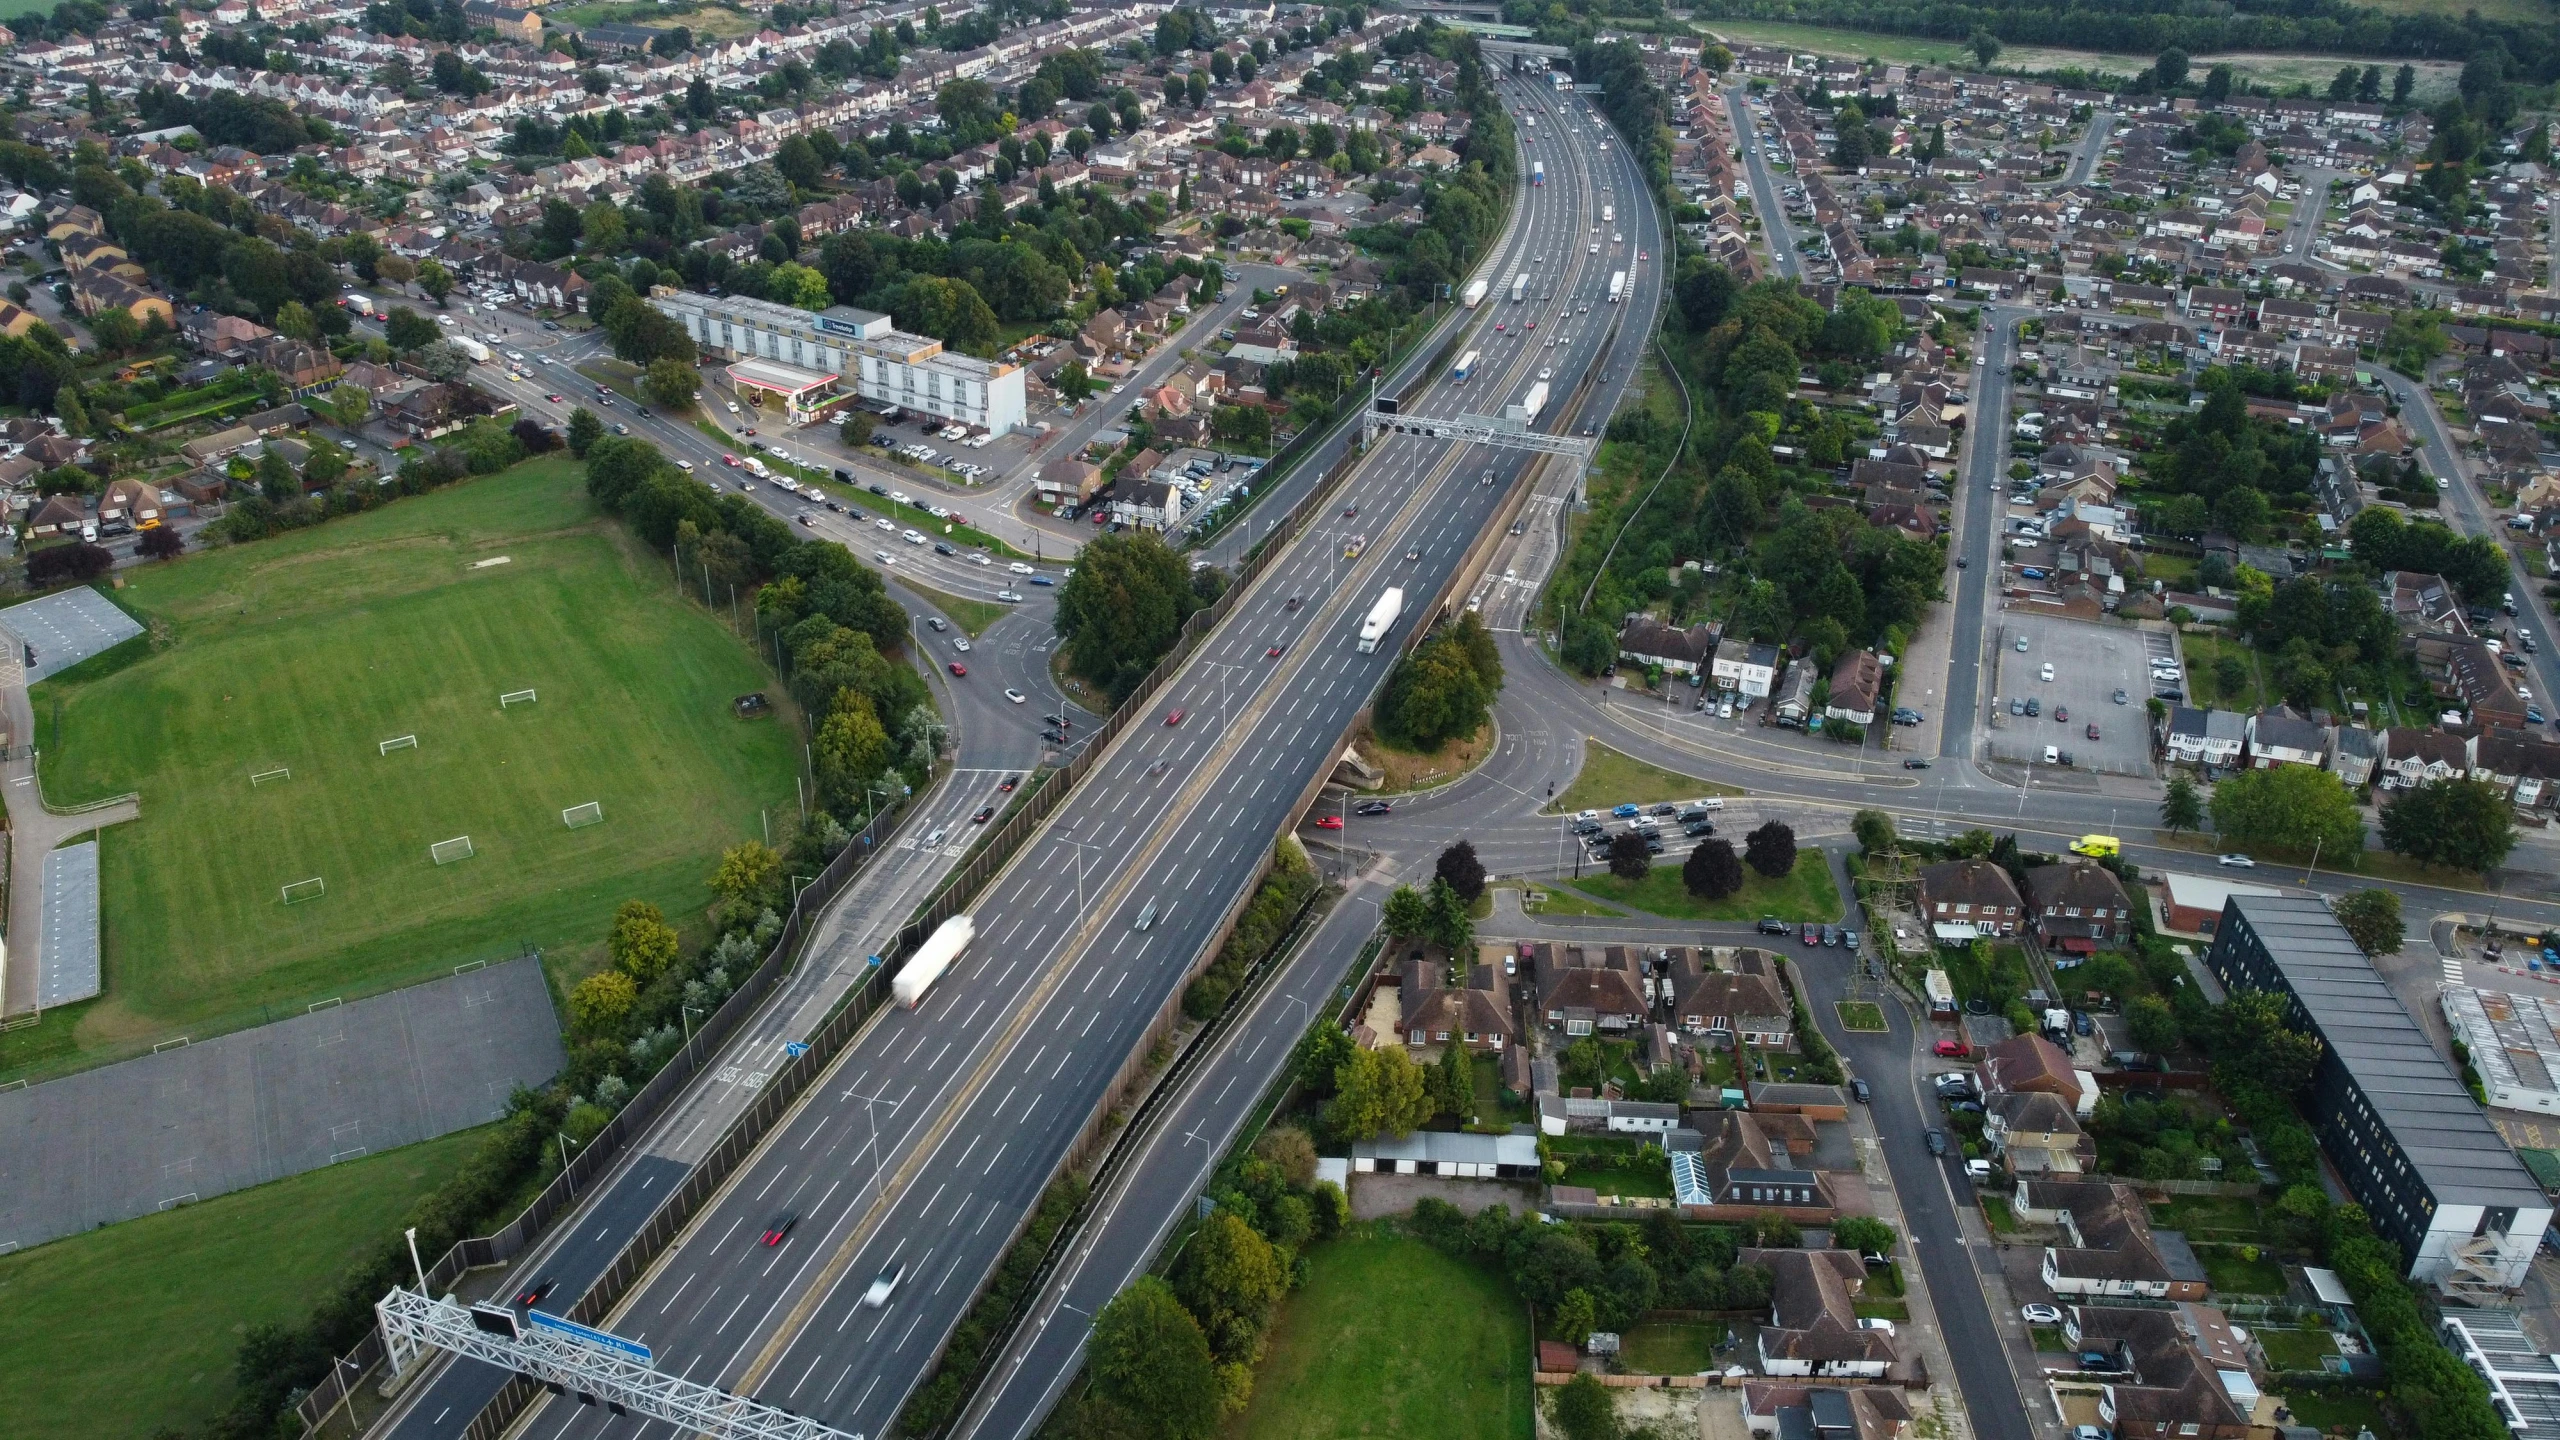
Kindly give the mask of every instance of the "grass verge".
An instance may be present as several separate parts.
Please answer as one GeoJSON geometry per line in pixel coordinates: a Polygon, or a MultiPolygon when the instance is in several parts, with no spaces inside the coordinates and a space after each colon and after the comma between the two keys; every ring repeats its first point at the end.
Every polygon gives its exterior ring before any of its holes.
{"type": "Polygon", "coordinates": [[[1415,1239],[1375,1226],[1353,1231],[1308,1253],[1306,1282],[1289,1295],[1276,1322],[1249,1406],[1226,1429],[1231,1440],[1292,1440],[1304,1436],[1394,1435],[1412,1440],[1531,1440],[1534,1425],[1527,1316],[1519,1297],[1494,1272],[1450,1257],[1415,1239]]]}
{"type": "Polygon", "coordinates": [[[1884,1033],[1889,1029],[1882,1007],[1874,1002],[1862,1001],[1835,1001],[1835,1009],[1843,1029],[1854,1032],[1884,1033]]]}
{"type": "Polygon", "coordinates": [[[1351,745],[1385,774],[1380,793],[1392,796],[1433,789],[1448,784],[1470,771],[1491,753],[1498,729],[1489,721],[1470,736],[1452,740],[1432,752],[1410,751],[1385,743],[1365,720],[1353,734],[1351,745]]]}
{"type": "Polygon", "coordinates": [[[1649,804],[1717,796],[1736,796],[1746,793],[1740,788],[1687,775],[1631,757],[1593,738],[1586,738],[1583,763],[1574,781],[1543,813],[1570,814],[1582,809],[1606,809],[1621,803],[1649,804]]]}
{"type": "Polygon", "coordinates": [[[296,1323],[343,1268],[470,1154],[483,1132],[470,1130],[87,1232],[0,1259],[0,1305],[11,1318],[0,1330],[0,1413],[42,1418],[40,1431],[59,1440],[116,1440],[199,1426],[231,1402],[239,1334],[255,1323],[296,1323]]]}
{"type": "Polygon", "coordinates": [[[1523,902],[1524,913],[1544,915],[1561,915],[1603,918],[1622,918],[1625,912],[1616,908],[1600,904],[1573,890],[1555,884],[1524,891],[1523,902]]]}
{"type": "Polygon", "coordinates": [[[974,639],[1007,615],[1016,612],[1014,607],[995,602],[961,597],[916,583],[909,578],[898,577],[895,583],[927,601],[974,639]]]}
{"type": "Polygon", "coordinates": [[[203,1038],[335,996],[355,997],[533,946],[552,953],[555,985],[598,949],[614,907],[640,897],[682,922],[710,902],[706,879],[724,845],[761,833],[760,810],[792,807],[801,745],[788,719],[735,720],[733,697],[776,687],[754,652],[718,617],[680,601],[662,561],[594,509],[573,462],[553,457],[308,530],[133,571],[118,599],[154,627],[157,652],[132,642],[40,684],[33,695],[50,799],[67,804],[138,790],[142,818],[102,833],[105,997],[85,1006],[72,1034],[77,1056],[35,1056],[16,1034],[0,1037],[0,1077],[25,1073],[30,1061],[101,1060],[178,1032],[203,1038]],[[465,835],[474,856],[438,866],[429,846],[465,835]],[[287,906],[280,887],[318,876],[326,895],[287,906]],[[600,802],[605,823],[568,829],[563,810],[600,802]],[[535,701],[501,707],[501,694],[531,690],[535,701]],[[406,735],[416,746],[382,753],[378,742],[406,735]]]}
{"type": "Polygon", "coordinates": [[[1572,882],[1575,888],[1604,901],[1665,918],[1711,921],[1743,921],[1771,915],[1789,921],[1834,922],[1841,916],[1841,902],[1822,851],[1802,850],[1790,875],[1772,881],[1746,868],[1744,886],[1734,894],[1715,901],[1703,900],[1686,892],[1678,864],[1656,864],[1641,881],[1628,881],[1603,871],[1572,882]]]}

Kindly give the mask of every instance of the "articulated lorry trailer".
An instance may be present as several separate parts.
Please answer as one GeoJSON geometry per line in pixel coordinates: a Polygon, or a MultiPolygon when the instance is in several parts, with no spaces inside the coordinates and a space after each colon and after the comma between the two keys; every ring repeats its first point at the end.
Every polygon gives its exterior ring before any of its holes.
{"type": "Polygon", "coordinates": [[[1365,617],[1360,628],[1357,648],[1360,653],[1372,653],[1378,649],[1381,641],[1401,616],[1405,598],[1402,588],[1391,587],[1384,592],[1365,617]]]}

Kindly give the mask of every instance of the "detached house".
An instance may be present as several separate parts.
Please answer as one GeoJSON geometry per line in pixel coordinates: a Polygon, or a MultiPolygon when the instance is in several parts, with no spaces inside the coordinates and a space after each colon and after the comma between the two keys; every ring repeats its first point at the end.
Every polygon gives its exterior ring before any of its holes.
{"type": "Polygon", "coordinates": [[[1870,649],[1843,653],[1832,675],[1824,715],[1827,720],[1846,720],[1862,725],[1873,725],[1884,684],[1884,671],[1879,657],[1870,649]]]}
{"type": "Polygon", "coordinates": [[[1703,951],[1685,947],[1671,952],[1667,988],[1671,1022],[1682,1032],[1707,1045],[1720,1048],[1745,1047],[1782,1050],[1793,1045],[1792,1009],[1778,979],[1772,955],[1756,949],[1741,949],[1729,956],[1730,969],[1714,969],[1703,951]]]}
{"type": "Polygon", "coordinates": [[[1991,1096],[1985,1103],[1983,1140],[2013,1176],[2075,1176],[2095,1167],[2095,1142],[2079,1125],[2068,1102],[2039,1090],[1991,1096]]]}
{"type": "MultiPolygon", "coordinates": [[[[2119,1367],[2102,1389],[2098,1412],[2099,1420],[2123,1440],[2241,1440],[2253,1433],[2248,1406],[2224,1378],[2227,1373],[2247,1383],[2250,1356],[2218,1309],[2188,1302],[2169,1310],[2079,1306],[2067,1311],[2063,1337],[2076,1350],[2108,1354],[2119,1367]]],[[[2254,1385],[2242,1393],[2254,1402],[2254,1385]]]]}
{"type": "Polygon", "coordinates": [[[1402,1009],[1399,1027],[1408,1046],[1436,1052],[1454,1038],[1470,1050],[1497,1054],[1512,1039],[1514,1026],[1502,999],[1498,970],[1489,964],[1472,965],[1464,988],[1450,988],[1443,982],[1444,967],[1435,960],[1408,960],[1398,995],[1402,1009]]]}
{"type": "Polygon", "coordinates": [[[2129,1187],[2118,1183],[2020,1179],[2014,1198],[2017,1215],[2061,1228],[2063,1242],[2045,1248],[2040,1272],[2045,1284],[2056,1296],[2069,1300],[2103,1297],[2136,1297],[2154,1300],[2201,1300],[2209,1293],[2204,1271],[2181,1235],[2153,1232],[2143,1198],[2129,1187]]]}
{"type": "Polygon", "coordinates": [[[1540,987],[1538,1007],[1546,1025],[1572,1038],[1599,1032],[1619,1035],[1645,1024],[1648,1010],[1636,956],[1624,947],[1608,947],[1604,950],[1553,944],[1539,946],[1535,965],[1540,987]]]}
{"type": "Polygon", "coordinates": [[[1901,1360],[1893,1334],[1860,1326],[1853,1306],[1863,1288],[1864,1266],[1860,1256],[1847,1250],[1745,1249],[1737,1256],[1738,1262],[1760,1266],[1772,1272],[1773,1288],[1770,1320],[1757,1334],[1761,1373],[1770,1376],[1805,1376],[1838,1379],[1881,1379],[1901,1360]]]}

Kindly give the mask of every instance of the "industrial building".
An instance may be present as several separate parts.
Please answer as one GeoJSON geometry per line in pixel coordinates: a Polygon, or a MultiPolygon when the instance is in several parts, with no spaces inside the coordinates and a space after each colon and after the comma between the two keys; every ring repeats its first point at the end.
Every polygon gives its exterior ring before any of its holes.
{"type": "Polygon", "coordinates": [[[2490,1107],[2560,1115],[2560,1032],[2560,1002],[2534,994],[2517,994],[2448,985],[2441,990],[2441,1003],[2452,1032],[2466,1046],[2490,1107]]]}
{"type": "Polygon", "coordinates": [[[2291,1019],[2323,1044],[2306,1108],[2325,1152],[2381,1234],[2399,1244],[2410,1259],[2409,1277],[2469,1299],[2520,1287],[2552,1215],[2552,1206],[2423,1030],[2319,897],[2232,895],[2227,902],[2206,962],[2226,988],[2270,991],[2291,1001],[2291,1019]]]}
{"type": "Polygon", "coordinates": [[[677,322],[704,352],[738,361],[730,375],[742,387],[772,394],[793,424],[806,424],[853,396],[1001,434],[1023,423],[1026,413],[1026,372],[1019,366],[948,352],[940,340],[896,330],[889,316],[839,305],[815,312],[753,299],[657,288],[649,303],[677,322]]]}

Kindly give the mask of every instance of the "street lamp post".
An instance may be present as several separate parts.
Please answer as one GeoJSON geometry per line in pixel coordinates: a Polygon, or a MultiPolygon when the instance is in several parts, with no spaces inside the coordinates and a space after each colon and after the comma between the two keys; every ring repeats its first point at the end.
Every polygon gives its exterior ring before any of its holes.
{"type": "Polygon", "coordinates": [[[559,1142],[562,1160],[563,1176],[568,1179],[570,1198],[575,1200],[575,1185],[574,1176],[569,1167],[571,1141],[566,1137],[565,1132],[555,1132],[555,1137],[559,1142]]]}
{"type": "Polygon", "coordinates": [[[428,1298],[428,1285],[416,1245],[417,1228],[411,1227],[404,1231],[417,1280],[418,1292],[422,1298],[428,1298]]]}

